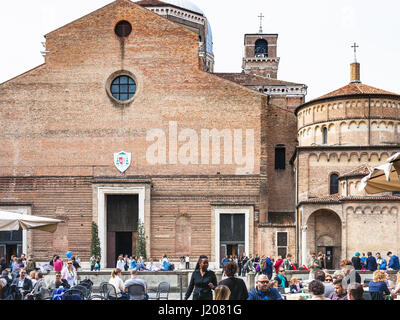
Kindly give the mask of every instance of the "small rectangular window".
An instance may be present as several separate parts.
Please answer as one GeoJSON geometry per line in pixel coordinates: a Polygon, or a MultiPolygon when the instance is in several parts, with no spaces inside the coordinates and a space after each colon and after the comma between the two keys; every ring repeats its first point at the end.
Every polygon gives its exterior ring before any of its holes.
{"type": "Polygon", "coordinates": [[[286,148],[283,146],[277,146],[275,149],[275,170],[285,170],[286,168],[286,148]]]}
{"type": "Polygon", "coordinates": [[[288,232],[277,232],[277,249],[278,255],[284,258],[286,257],[288,249],[288,232]]]}

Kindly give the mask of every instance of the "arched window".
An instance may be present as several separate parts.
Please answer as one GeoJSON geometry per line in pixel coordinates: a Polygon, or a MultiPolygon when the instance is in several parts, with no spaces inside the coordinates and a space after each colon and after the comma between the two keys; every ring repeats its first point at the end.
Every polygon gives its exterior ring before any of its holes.
{"type": "Polygon", "coordinates": [[[285,170],[286,166],[286,149],[284,145],[277,145],[275,148],[275,170],[285,170]]]}
{"type": "Polygon", "coordinates": [[[268,57],[268,45],[267,41],[263,39],[260,39],[255,42],[255,57],[268,57]]]}
{"type": "Polygon", "coordinates": [[[323,129],[323,144],[328,144],[328,130],[325,126],[323,129]]]}
{"type": "Polygon", "coordinates": [[[331,195],[336,194],[339,192],[339,188],[338,179],[339,176],[336,174],[332,174],[330,177],[330,193],[331,195]]]}

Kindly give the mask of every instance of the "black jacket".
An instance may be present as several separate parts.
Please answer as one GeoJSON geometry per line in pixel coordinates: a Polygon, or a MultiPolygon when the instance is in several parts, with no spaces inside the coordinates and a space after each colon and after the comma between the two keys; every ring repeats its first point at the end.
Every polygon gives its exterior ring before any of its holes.
{"type": "Polygon", "coordinates": [[[230,289],[231,293],[229,300],[247,300],[248,296],[248,293],[247,288],[245,283],[242,279],[234,277],[230,277],[223,280],[218,283],[218,285],[224,285],[228,287],[230,289]]]}
{"type": "Polygon", "coordinates": [[[359,270],[363,269],[361,267],[361,259],[358,257],[355,256],[351,258],[353,259],[351,260],[353,265],[355,269],[355,270],[359,270]]]}
{"type": "Polygon", "coordinates": [[[193,272],[190,282],[189,286],[185,295],[185,300],[187,300],[193,292],[193,300],[212,300],[212,292],[208,285],[211,282],[216,288],[217,284],[216,274],[211,270],[206,271],[202,278],[199,268],[193,272]]]}
{"type": "Polygon", "coordinates": [[[33,290],[31,289],[33,288],[31,280],[27,278],[24,279],[23,286],[21,288],[19,287],[18,286],[20,278],[15,278],[12,284],[13,285],[15,285],[17,291],[19,291],[19,289],[21,289],[25,291],[25,294],[33,290]]]}

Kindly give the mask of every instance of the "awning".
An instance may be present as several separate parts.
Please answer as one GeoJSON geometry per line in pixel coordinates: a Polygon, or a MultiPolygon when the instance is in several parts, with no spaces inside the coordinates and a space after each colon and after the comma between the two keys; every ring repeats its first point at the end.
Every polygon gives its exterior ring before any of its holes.
{"type": "Polygon", "coordinates": [[[0,231],[9,231],[20,230],[35,229],[53,233],[57,230],[57,224],[63,222],[63,221],[55,219],[17,213],[8,211],[0,210],[0,231]]]}
{"type": "Polygon", "coordinates": [[[369,194],[375,194],[385,192],[400,192],[400,153],[397,153],[388,159],[386,163],[373,169],[373,171],[367,176],[362,179],[361,184],[359,188],[360,191],[365,190],[369,194]]]}

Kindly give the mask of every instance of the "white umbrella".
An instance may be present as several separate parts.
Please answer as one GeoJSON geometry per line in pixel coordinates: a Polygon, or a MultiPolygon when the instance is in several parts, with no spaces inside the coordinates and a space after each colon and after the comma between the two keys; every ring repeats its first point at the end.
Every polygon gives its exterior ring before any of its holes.
{"type": "Polygon", "coordinates": [[[63,222],[60,220],[30,215],[23,214],[12,212],[0,210],[0,231],[8,231],[28,229],[36,229],[44,231],[53,233],[56,231],[58,223],[63,222]]]}
{"type": "Polygon", "coordinates": [[[385,192],[391,192],[400,191],[400,153],[397,153],[388,159],[386,163],[373,169],[373,171],[367,176],[362,179],[359,190],[361,191],[364,190],[370,194],[375,194],[385,192]]]}

